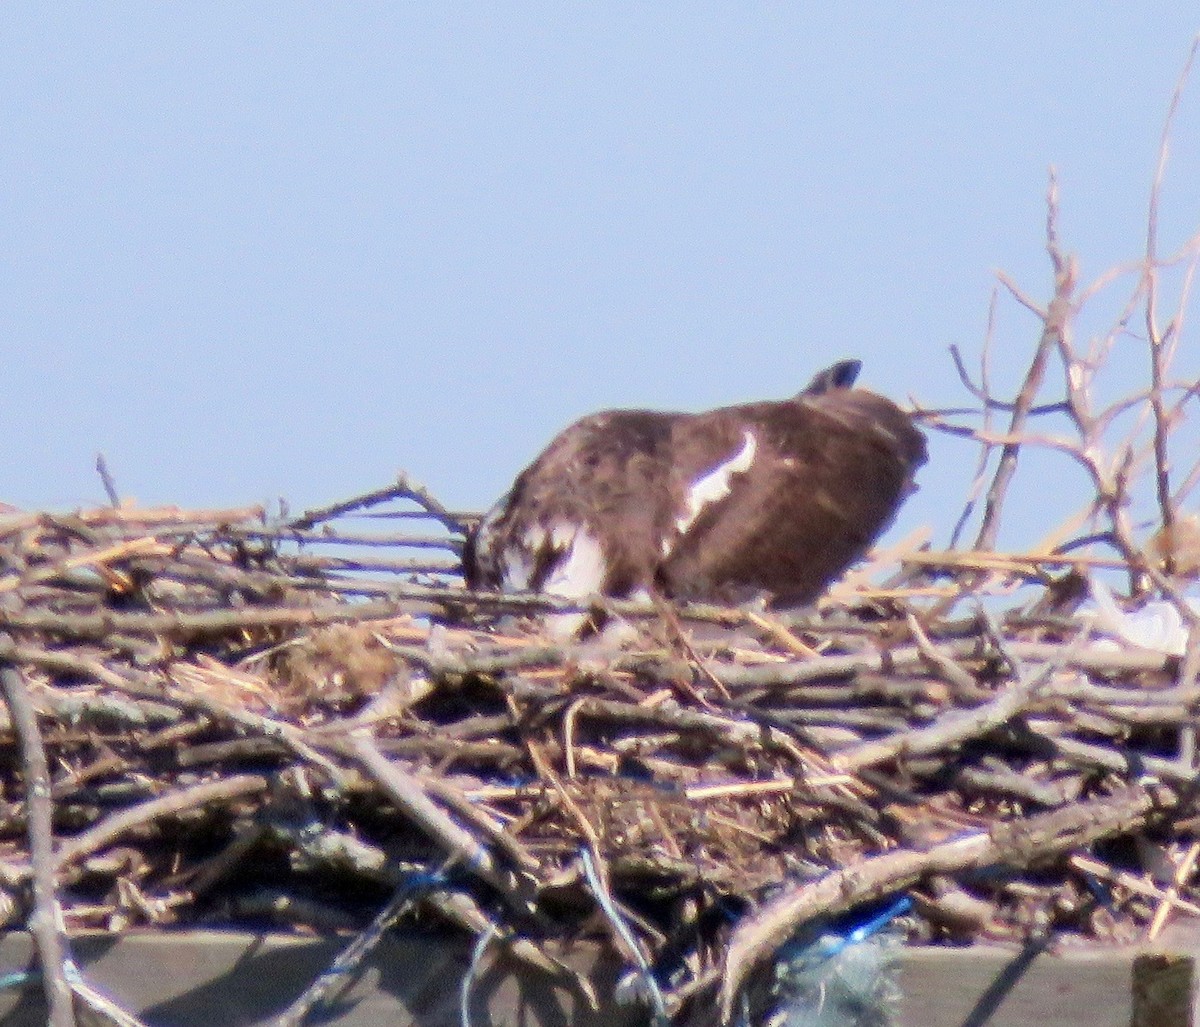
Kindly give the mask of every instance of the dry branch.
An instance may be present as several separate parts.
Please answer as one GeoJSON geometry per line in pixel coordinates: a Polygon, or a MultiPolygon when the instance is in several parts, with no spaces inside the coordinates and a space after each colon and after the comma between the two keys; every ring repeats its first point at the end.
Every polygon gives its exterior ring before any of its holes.
{"type": "Polygon", "coordinates": [[[27,689],[19,672],[10,666],[0,666],[0,683],[13,723],[21,750],[25,791],[34,910],[29,922],[38,950],[51,1027],[74,1027],[75,1022],[71,989],[66,977],[66,948],[61,931],[62,917],[57,891],[53,848],[50,776],[45,751],[27,689]]]}

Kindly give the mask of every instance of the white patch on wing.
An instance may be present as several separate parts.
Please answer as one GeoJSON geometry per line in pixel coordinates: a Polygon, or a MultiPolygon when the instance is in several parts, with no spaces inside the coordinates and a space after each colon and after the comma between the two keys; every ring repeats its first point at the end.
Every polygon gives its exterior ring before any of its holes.
{"type": "Polygon", "coordinates": [[[525,533],[524,537],[506,547],[500,556],[503,589],[507,591],[526,591],[536,587],[542,592],[564,598],[579,599],[600,592],[607,573],[607,562],[599,543],[583,526],[562,521],[548,529],[538,525],[525,533]],[[549,555],[548,572],[539,584],[534,581],[535,569],[546,562],[549,555]]]}
{"type": "Polygon", "coordinates": [[[549,534],[550,539],[555,548],[564,551],[571,547],[579,530],[579,526],[564,522],[559,522],[553,526],[549,534]]]}
{"type": "Polygon", "coordinates": [[[675,526],[681,536],[687,532],[706,506],[722,499],[730,493],[732,475],[746,472],[752,464],[756,454],[757,442],[753,433],[748,430],[743,433],[743,445],[737,453],[700,477],[693,482],[685,499],[684,513],[676,519],[675,526]]]}
{"type": "MultiPolygon", "coordinates": [[[[502,590],[511,592],[528,591],[533,587],[533,575],[538,562],[539,550],[545,545],[547,538],[545,531],[536,525],[518,541],[511,542],[500,555],[500,561],[502,573],[502,590]]],[[[498,506],[508,501],[506,496],[498,506]]],[[[488,518],[493,515],[489,511],[488,518]]]]}
{"type": "Polygon", "coordinates": [[[876,422],[870,425],[870,430],[878,437],[882,438],[889,444],[897,448],[901,448],[901,443],[896,433],[880,424],[876,422]]]}
{"type": "Polygon", "coordinates": [[[560,522],[553,527],[549,534],[550,540],[560,552],[541,586],[542,592],[567,598],[581,598],[600,592],[608,571],[607,562],[599,542],[581,525],[560,522]]]}
{"type": "Polygon", "coordinates": [[[529,589],[534,565],[528,554],[523,550],[515,546],[511,546],[502,552],[501,561],[501,590],[509,592],[525,591],[529,589]]]}
{"type": "MultiPolygon", "coordinates": [[[[543,593],[569,599],[580,599],[600,592],[607,573],[607,562],[599,543],[584,526],[563,521],[556,523],[542,538],[543,543],[552,545],[557,554],[540,589],[543,593]]],[[[585,612],[549,614],[544,621],[544,625],[551,638],[565,641],[576,637],[591,615],[585,612]]]]}

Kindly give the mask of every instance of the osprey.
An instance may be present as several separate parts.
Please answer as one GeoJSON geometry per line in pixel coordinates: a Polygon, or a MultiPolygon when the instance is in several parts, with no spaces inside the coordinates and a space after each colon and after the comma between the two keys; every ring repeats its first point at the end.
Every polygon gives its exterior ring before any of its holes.
{"type": "Polygon", "coordinates": [[[913,474],[926,458],[925,440],[908,415],[886,397],[852,387],[862,364],[848,359],[820,372],[804,390],[790,399],[742,404],[696,414],[620,409],[586,416],[560,433],[477,525],[464,548],[464,572],[469,587],[539,592],[576,600],[599,592],[614,597],[653,596],[735,603],[765,593],[779,606],[808,603],[867,549],[893,519],[901,502],[914,489],[913,474]]]}

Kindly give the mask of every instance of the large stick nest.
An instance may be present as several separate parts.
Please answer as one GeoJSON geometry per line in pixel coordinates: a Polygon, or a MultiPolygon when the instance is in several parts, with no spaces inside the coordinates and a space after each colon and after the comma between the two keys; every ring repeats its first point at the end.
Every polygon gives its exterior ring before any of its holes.
{"type": "MultiPolygon", "coordinates": [[[[919,412],[929,426],[972,439],[979,452],[977,539],[958,544],[976,509],[969,501],[950,551],[934,552],[910,538],[857,569],[812,611],[688,607],[665,619],[657,608],[612,602],[607,616],[630,625],[633,642],[561,644],[542,632],[542,614],[565,605],[537,597],[471,595],[456,577],[466,515],[451,514],[409,481],[293,519],[256,509],[205,511],[113,506],[71,514],[0,512],[0,655],[5,691],[0,907],[8,926],[24,925],[36,903],[60,903],[67,929],[168,925],[244,925],[362,931],[391,899],[390,914],[435,916],[477,936],[489,931],[540,967],[539,938],[604,934],[630,964],[655,963],[665,1008],[686,1015],[690,999],[722,987],[726,1004],[751,970],[802,927],[903,891],[913,904],[899,922],[912,940],[1028,939],[1127,941],[1156,932],[1171,914],[1195,914],[1197,647],[1186,643],[1196,615],[1179,594],[1198,561],[1184,501],[1200,473],[1172,483],[1170,453],[1198,387],[1170,374],[1190,271],[1174,319],[1158,323],[1168,261],[1148,253],[1118,325],[1082,350],[1072,332],[1088,291],[1058,244],[1052,188],[1048,237],[1055,291],[1045,306],[1009,289],[1039,319],[1040,337],[1015,400],[1003,403],[958,365],[975,404],[970,412],[919,412]],[[1036,447],[1074,464],[1094,487],[1081,512],[1020,553],[996,547],[1005,503],[1036,502],[1043,483],[1021,495],[1017,458],[1036,447]],[[1101,574],[1173,612],[1184,635],[1136,646],[1137,618],[1103,628],[1079,608],[1101,574]],[[1151,382],[1105,406],[1098,376],[1137,303],[1145,305],[1151,382]],[[1061,369],[1062,398],[1042,399],[1052,368],[1061,369]],[[1034,433],[1037,416],[1058,417],[1064,433],[1034,433]],[[1141,482],[1156,533],[1138,525],[1141,482]]],[[[1191,269],[1196,240],[1180,252],[1191,269]]]]}

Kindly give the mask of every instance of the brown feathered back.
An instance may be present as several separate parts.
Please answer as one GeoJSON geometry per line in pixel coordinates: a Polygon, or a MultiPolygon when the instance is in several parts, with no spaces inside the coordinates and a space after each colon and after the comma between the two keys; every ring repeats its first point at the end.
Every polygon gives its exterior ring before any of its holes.
{"type": "Polygon", "coordinates": [[[485,516],[469,541],[463,564],[470,587],[541,591],[576,598],[599,592],[615,596],[654,592],[670,597],[733,602],[764,591],[783,604],[809,602],[868,548],[892,520],[925,457],[925,441],[908,416],[889,399],[851,386],[859,370],[857,361],[844,361],[822,372],[794,399],[730,406],[700,414],[615,410],[586,417],[565,429],[517,479],[511,491],[485,516]]]}

